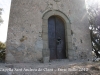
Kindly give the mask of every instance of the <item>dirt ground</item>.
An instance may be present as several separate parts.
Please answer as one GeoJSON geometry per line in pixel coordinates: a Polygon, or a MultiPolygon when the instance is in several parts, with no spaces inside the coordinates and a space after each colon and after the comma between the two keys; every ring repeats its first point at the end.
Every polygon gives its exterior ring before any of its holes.
{"type": "Polygon", "coordinates": [[[83,62],[76,61],[60,60],[61,61],[57,60],[56,61],[52,61],[49,63],[44,63],[46,64],[42,63],[37,63],[39,62],[35,63],[36,62],[32,63],[14,63],[10,64],[4,63],[6,64],[2,63],[0,65],[0,75],[100,75],[100,62],[85,62],[81,61],[83,62]]]}

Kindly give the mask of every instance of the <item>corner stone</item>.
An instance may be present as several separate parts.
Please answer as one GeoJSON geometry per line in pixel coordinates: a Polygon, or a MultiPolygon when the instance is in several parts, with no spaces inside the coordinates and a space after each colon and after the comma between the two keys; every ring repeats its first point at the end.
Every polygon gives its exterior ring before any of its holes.
{"type": "Polygon", "coordinates": [[[43,63],[48,63],[49,61],[49,57],[44,57],[43,59],[43,63]]]}

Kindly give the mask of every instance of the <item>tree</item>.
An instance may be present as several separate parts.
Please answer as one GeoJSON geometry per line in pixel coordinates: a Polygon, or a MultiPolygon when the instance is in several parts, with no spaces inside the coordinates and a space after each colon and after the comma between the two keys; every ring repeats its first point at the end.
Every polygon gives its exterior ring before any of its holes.
{"type": "MultiPolygon", "coordinates": [[[[5,58],[5,53],[6,45],[7,44],[0,42],[0,62],[4,62],[5,58]]],[[[2,14],[2,8],[0,8],[0,26],[3,22],[3,20],[1,16],[2,14]]]]}
{"type": "Polygon", "coordinates": [[[1,7],[0,10],[0,26],[2,22],[3,24],[3,21],[2,16],[1,18],[2,12],[1,13],[2,9],[1,7]]]}
{"type": "MultiPolygon", "coordinates": [[[[92,52],[94,52],[96,56],[97,57],[93,60],[95,61],[99,61],[100,59],[100,7],[98,3],[99,2],[94,2],[90,5],[88,5],[87,9],[89,17],[89,21],[90,27],[89,25],[91,39],[92,47],[92,52]]],[[[99,0],[97,0],[97,1],[98,1],[99,0]]]]}

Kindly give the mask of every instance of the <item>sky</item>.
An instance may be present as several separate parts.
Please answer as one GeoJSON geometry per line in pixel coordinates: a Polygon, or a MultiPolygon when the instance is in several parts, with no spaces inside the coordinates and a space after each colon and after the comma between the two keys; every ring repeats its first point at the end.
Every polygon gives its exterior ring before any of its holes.
{"type": "Polygon", "coordinates": [[[93,6],[98,5],[100,8],[100,0],[85,0],[86,4],[87,7],[92,5],[93,6]]]}
{"type": "Polygon", "coordinates": [[[4,43],[6,42],[7,34],[8,28],[9,16],[10,12],[11,0],[0,0],[0,8],[3,8],[2,14],[2,18],[4,21],[0,26],[0,41],[4,43]]]}

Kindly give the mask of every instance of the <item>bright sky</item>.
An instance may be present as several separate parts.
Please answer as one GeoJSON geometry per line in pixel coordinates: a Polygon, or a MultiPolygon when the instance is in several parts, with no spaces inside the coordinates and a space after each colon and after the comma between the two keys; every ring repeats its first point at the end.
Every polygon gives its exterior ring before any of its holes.
{"type": "Polygon", "coordinates": [[[98,5],[100,8],[100,0],[85,0],[87,6],[91,6],[92,5],[93,6],[98,5]]]}
{"type": "Polygon", "coordinates": [[[4,21],[2,25],[1,23],[0,30],[0,41],[2,42],[6,42],[7,34],[8,28],[9,16],[11,3],[11,0],[0,0],[0,8],[3,8],[2,14],[2,18],[4,21]]]}

